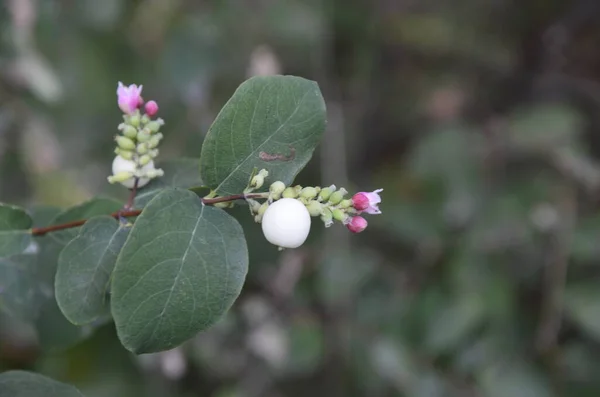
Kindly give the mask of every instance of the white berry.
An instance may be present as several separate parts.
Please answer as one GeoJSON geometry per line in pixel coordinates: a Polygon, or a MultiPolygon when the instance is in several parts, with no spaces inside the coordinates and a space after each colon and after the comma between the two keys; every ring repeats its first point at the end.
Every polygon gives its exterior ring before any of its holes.
{"type": "MultiPolygon", "coordinates": [[[[117,154],[112,164],[113,176],[121,172],[135,172],[136,168],[136,165],[134,161],[126,159],[117,154]]],[[[127,188],[132,189],[134,185],[135,180],[134,176],[120,183],[127,188]]],[[[141,168],[142,172],[146,172],[154,169],[154,164],[152,160],[150,162],[141,168]]],[[[140,178],[138,182],[138,188],[142,187],[149,183],[150,179],[148,178],[140,178]]]]}
{"type": "Polygon", "coordinates": [[[311,218],[309,213],[305,206],[299,200],[290,198],[282,198],[269,206],[264,213],[262,220],[262,228],[265,238],[271,243],[283,248],[296,248],[302,245],[307,238],[310,230],[311,222],[311,218]]]}

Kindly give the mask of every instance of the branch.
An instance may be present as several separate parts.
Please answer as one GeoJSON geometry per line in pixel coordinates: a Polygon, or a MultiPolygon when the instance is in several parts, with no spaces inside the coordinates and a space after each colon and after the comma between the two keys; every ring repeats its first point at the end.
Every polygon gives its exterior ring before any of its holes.
{"type": "MultiPolygon", "coordinates": [[[[42,236],[48,233],[81,226],[87,222],[87,218],[66,223],[48,226],[46,227],[32,228],[30,233],[34,236],[42,236]]],[[[202,204],[209,205],[224,202],[249,199],[250,198],[267,198],[266,193],[255,193],[253,194],[239,194],[214,198],[201,198],[202,204]]],[[[110,214],[111,217],[118,219],[122,217],[126,218],[140,215],[142,211],[141,209],[134,210],[133,208],[119,211],[110,214]]]]}

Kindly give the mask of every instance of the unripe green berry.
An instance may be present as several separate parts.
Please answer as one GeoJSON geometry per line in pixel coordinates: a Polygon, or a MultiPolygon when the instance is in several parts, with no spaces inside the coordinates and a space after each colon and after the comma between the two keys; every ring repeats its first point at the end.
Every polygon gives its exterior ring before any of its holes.
{"type": "Polygon", "coordinates": [[[141,155],[148,153],[148,144],[146,143],[140,143],[139,145],[138,143],[136,150],[138,154],[143,154],[141,155]]]}
{"type": "Polygon", "coordinates": [[[159,122],[155,121],[152,121],[147,124],[147,128],[152,132],[150,133],[157,133],[160,129],[161,125],[159,122]]]}
{"type": "Polygon", "coordinates": [[[343,210],[339,209],[334,209],[332,212],[332,214],[333,218],[341,222],[344,222],[347,218],[348,216],[343,210]]]}
{"type": "Polygon", "coordinates": [[[120,149],[127,150],[131,150],[135,149],[136,146],[134,142],[130,139],[126,137],[122,136],[117,136],[115,139],[120,149]]]}
{"type": "Polygon", "coordinates": [[[134,127],[130,125],[125,125],[123,129],[123,134],[127,137],[131,139],[135,139],[137,135],[137,129],[134,127]]]}
{"type": "Polygon", "coordinates": [[[333,192],[329,198],[329,202],[334,205],[340,203],[345,195],[345,194],[349,193],[343,188],[341,188],[335,192],[333,192]]]}
{"type": "Polygon", "coordinates": [[[306,206],[311,216],[320,216],[323,212],[323,204],[317,201],[314,200],[309,202],[307,206],[306,206]]]}
{"type": "Polygon", "coordinates": [[[298,196],[298,195],[295,189],[291,187],[288,187],[283,191],[282,196],[284,198],[297,198],[298,196]]]}
{"type": "Polygon", "coordinates": [[[316,188],[312,187],[307,187],[303,188],[300,195],[302,195],[300,196],[307,199],[311,199],[315,198],[318,192],[317,192],[316,188]]]}

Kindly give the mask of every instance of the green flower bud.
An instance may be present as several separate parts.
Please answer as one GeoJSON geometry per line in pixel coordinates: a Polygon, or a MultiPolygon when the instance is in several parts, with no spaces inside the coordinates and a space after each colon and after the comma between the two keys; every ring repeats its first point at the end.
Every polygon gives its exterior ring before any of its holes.
{"type": "Polygon", "coordinates": [[[288,187],[283,191],[282,196],[282,197],[287,198],[297,198],[298,196],[298,195],[295,189],[291,187],[288,187]]]}
{"type": "Polygon", "coordinates": [[[301,195],[301,197],[308,199],[312,199],[316,197],[318,192],[317,192],[316,188],[312,187],[307,187],[303,188],[300,195],[301,195]]]}
{"type": "Polygon", "coordinates": [[[150,133],[157,133],[160,129],[161,125],[159,122],[155,121],[152,121],[147,124],[147,128],[152,132],[150,133]]]}
{"type": "Polygon", "coordinates": [[[299,196],[302,190],[303,189],[301,185],[297,185],[293,187],[296,192],[297,196],[299,196]]]}
{"type": "Polygon", "coordinates": [[[131,139],[135,139],[137,135],[137,129],[134,127],[130,125],[125,125],[123,129],[123,133],[126,137],[131,139]]]}
{"type": "Polygon", "coordinates": [[[219,202],[214,204],[215,207],[224,209],[233,207],[234,202],[219,202]]]}
{"type": "Polygon", "coordinates": [[[339,189],[339,190],[332,193],[329,199],[329,202],[334,205],[340,203],[345,195],[346,194],[348,193],[346,189],[342,188],[339,189]]]}
{"type": "Polygon", "coordinates": [[[158,133],[158,134],[151,136],[150,140],[148,142],[148,147],[152,149],[157,147],[162,139],[163,138],[163,134],[162,133],[158,133]]]}
{"type": "Polygon", "coordinates": [[[140,117],[139,112],[136,112],[136,113],[132,115],[129,117],[128,124],[134,127],[139,127],[140,123],[140,117]]]}
{"type": "Polygon", "coordinates": [[[145,173],[145,177],[152,179],[158,177],[160,177],[164,175],[164,171],[161,169],[153,169],[149,170],[145,173]]]}
{"type": "Polygon", "coordinates": [[[133,151],[125,150],[118,148],[115,149],[115,154],[117,154],[127,160],[132,160],[134,153],[133,151]]]}
{"type": "Polygon", "coordinates": [[[328,208],[323,208],[323,211],[320,218],[323,221],[326,228],[330,227],[333,223],[332,217],[333,217],[331,210],[328,208]]]}
{"type": "Polygon", "coordinates": [[[320,216],[323,212],[323,204],[317,201],[313,200],[314,201],[310,201],[306,207],[307,207],[308,211],[311,216],[320,216]]]}
{"type": "Polygon", "coordinates": [[[250,187],[257,189],[258,189],[263,186],[264,182],[264,177],[260,174],[258,174],[253,177],[250,183],[250,187]]]}
{"type": "Polygon", "coordinates": [[[136,137],[139,142],[147,142],[151,139],[151,135],[146,132],[145,129],[143,129],[137,133],[136,137]]]}
{"type": "Polygon", "coordinates": [[[344,208],[344,209],[348,208],[352,206],[352,200],[350,199],[344,199],[346,200],[342,200],[339,205],[341,207],[339,208],[344,208]]]}
{"type": "Polygon", "coordinates": [[[139,159],[139,163],[142,167],[143,166],[149,163],[152,159],[148,154],[141,156],[139,159]]]}
{"type": "Polygon", "coordinates": [[[159,150],[157,149],[153,149],[148,152],[148,153],[152,158],[156,158],[158,156],[159,152],[159,150]]]}
{"type": "Polygon", "coordinates": [[[272,183],[269,189],[270,194],[271,198],[275,199],[276,200],[280,198],[282,193],[285,189],[286,188],[284,183],[280,181],[275,181],[277,182],[272,183]]]}
{"type": "Polygon", "coordinates": [[[344,222],[348,217],[348,216],[343,210],[339,209],[334,209],[332,212],[332,214],[333,218],[341,222],[344,222]]]}
{"type": "Polygon", "coordinates": [[[134,150],[136,146],[134,142],[129,138],[122,136],[117,136],[115,139],[120,149],[129,150],[134,150]]]}
{"type": "Polygon", "coordinates": [[[150,121],[150,117],[146,114],[141,117],[141,123],[145,125],[149,123],[150,121]]]}
{"type": "Polygon", "coordinates": [[[327,201],[331,195],[336,189],[335,185],[330,185],[332,186],[328,187],[321,189],[321,190],[318,197],[320,201],[327,201]]]}
{"type": "Polygon", "coordinates": [[[249,205],[252,213],[258,213],[261,206],[261,205],[258,201],[250,199],[249,198],[248,203],[249,205]]]}
{"type": "Polygon", "coordinates": [[[258,211],[257,212],[258,215],[261,216],[264,214],[269,205],[269,203],[268,202],[264,202],[260,207],[258,211]]]}
{"type": "Polygon", "coordinates": [[[141,155],[148,153],[148,144],[146,143],[140,143],[139,145],[138,143],[136,150],[138,154],[143,154],[141,155]]]}
{"type": "Polygon", "coordinates": [[[108,177],[108,179],[109,183],[113,184],[114,183],[118,183],[126,181],[133,177],[133,173],[128,171],[121,171],[123,172],[119,172],[116,174],[108,177]]]}

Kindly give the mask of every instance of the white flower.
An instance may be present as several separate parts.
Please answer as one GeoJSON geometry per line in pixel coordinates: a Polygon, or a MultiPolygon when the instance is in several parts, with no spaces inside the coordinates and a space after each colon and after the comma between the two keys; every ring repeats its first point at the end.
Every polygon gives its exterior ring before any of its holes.
{"type": "MultiPolygon", "coordinates": [[[[114,176],[120,173],[125,172],[135,173],[136,169],[136,164],[134,161],[126,159],[117,154],[112,164],[112,171],[114,176]]],[[[124,186],[130,189],[134,186],[135,179],[133,176],[125,181],[119,182],[124,186]]],[[[141,172],[144,173],[155,169],[152,159],[150,162],[141,168],[141,172]]],[[[150,179],[148,178],[140,178],[138,182],[138,188],[142,187],[149,183],[150,179]]]]}
{"type": "Polygon", "coordinates": [[[307,238],[310,230],[311,222],[311,217],[306,207],[299,200],[291,198],[282,198],[269,206],[264,213],[262,220],[262,229],[266,239],[273,244],[283,248],[296,248],[302,245],[307,238]]]}

